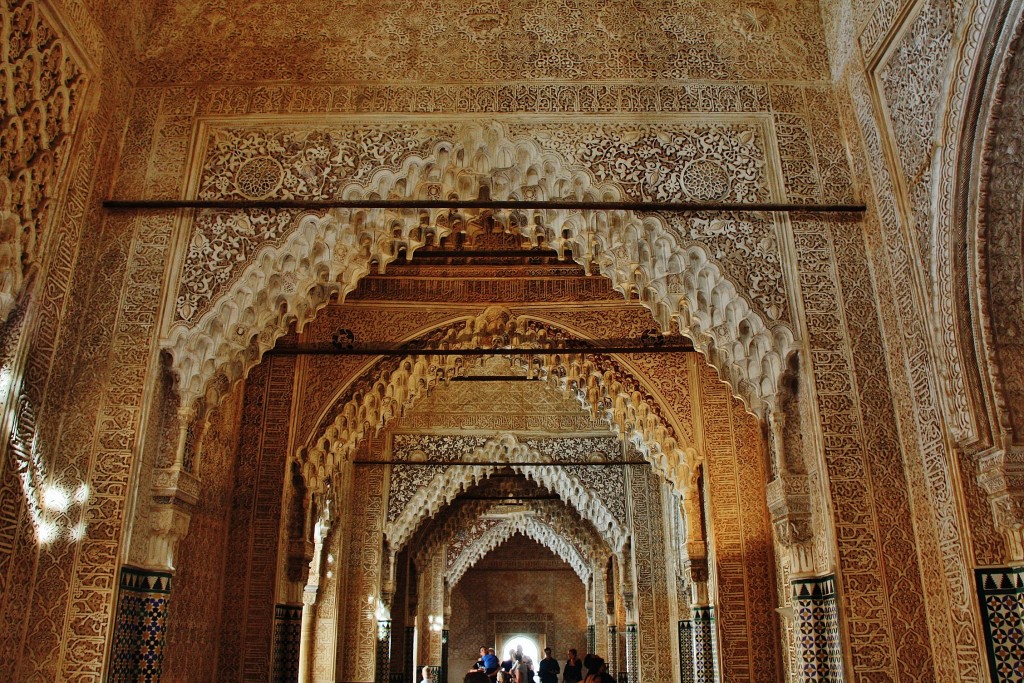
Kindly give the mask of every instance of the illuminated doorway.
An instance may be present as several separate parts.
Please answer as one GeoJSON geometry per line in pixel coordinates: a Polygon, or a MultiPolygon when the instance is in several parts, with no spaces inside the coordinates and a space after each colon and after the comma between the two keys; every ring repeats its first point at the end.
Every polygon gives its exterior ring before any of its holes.
{"type": "Polygon", "coordinates": [[[505,659],[510,651],[514,651],[521,647],[523,655],[530,658],[533,663],[532,668],[534,675],[534,681],[537,681],[537,671],[539,664],[543,638],[540,634],[503,634],[499,640],[502,644],[500,649],[501,659],[505,659]]]}

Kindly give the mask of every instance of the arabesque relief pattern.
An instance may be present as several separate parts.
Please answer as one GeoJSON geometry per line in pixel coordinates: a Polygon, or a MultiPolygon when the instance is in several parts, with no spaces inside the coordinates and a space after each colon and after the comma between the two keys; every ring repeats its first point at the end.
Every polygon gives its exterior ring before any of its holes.
{"type": "MultiPolygon", "coordinates": [[[[449,198],[452,194],[473,200],[481,182],[477,176],[490,168],[499,169],[489,186],[494,198],[558,198],[612,184],[605,192],[621,193],[622,197],[648,201],[713,200],[737,202],[762,201],[768,198],[762,124],[755,119],[748,122],[699,123],[646,126],[604,123],[552,125],[547,129],[521,124],[480,132],[449,124],[356,124],[320,129],[214,129],[207,135],[207,157],[196,195],[202,199],[318,199],[364,195],[374,191],[382,197],[449,198]],[[552,178],[551,165],[560,169],[552,178]]],[[[292,211],[245,213],[219,211],[199,214],[183,270],[176,310],[181,322],[192,327],[208,311],[212,300],[269,246],[281,247],[302,214],[292,211]]],[[[772,224],[761,216],[671,217],[675,233],[705,240],[772,321],[782,317],[785,299],[772,224]],[[758,276],[752,279],[747,261],[750,257],[760,260],[758,276]]],[[[347,248],[368,251],[372,258],[386,264],[395,254],[382,252],[380,242],[397,225],[401,230],[400,244],[413,250],[430,239],[415,232],[424,229],[440,238],[450,229],[448,212],[431,211],[429,226],[422,226],[419,212],[359,212],[352,217],[355,240],[347,248]]],[[[563,227],[573,228],[570,216],[546,211],[541,237],[558,249],[563,227]]],[[[524,239],[534,239],[533,212],[526,212],[518,225],[524,239]]]]}
{"type": "MultiPolygon", "coordinates": [[[[571,507],[562,501],[540,500],[507,504],[501,501],[480,501],[462,500],[460,504],[440,514],[429,523],[416,541],[412,555],[417,562],[440,551],[445,555],[446,579],[450,587],[455,585],[463,574],[481,560],[491,550],[516,533],[521,533],[547,547],[572,567],[586,584],[589,580],[594,562],[605,562],[611,551],[600,533],[571,507]],[[527,525],[533,525],[529,532],[525,530],[527,525]]],[[[498,493],[525,493],[514,480],[486,490],[498,493]]]]}
{"type": "MultiPolygon", "coordinates": [[[[613,518],[621,525],[627,524],[624,473],[616,467],[600,468],[588,467],[582,463],[604,462],[622,459],[623,443],[615,436],[577,436],[570,438],[542,438],[514,435],[514,442],[523,446],[522,452],[508,452],[501,448],[486,448],[491,438],[480,436],[393,433],[391,456],[395,461],[424,460],[433,462],[468,461],[472,458],[484,460],[493,455],[513,463],[522,456],[539,456],[539,462],[580,463],[580,466],[561,467],[568,477],[595,493],[613,518]]],[[[444,466],[404,465],[395,463],[391,468],[391,480],[388,510],[388,521],[393,522],[403,514],[413,500],[420,496],[420,489],[448,471],[444,466]]]]}
{"type": "MultiPolygon", "coordinates": [[[[995,530],[984,492],[977,483],[977,466],[968,458],[955,458],[951,466],[938,413],[944,408],[935,389],[943,386],[931,371],[927,330],[916,299],[914,284],[916,266],[903,235],[892,174],[885,161],[879,129],[873,118],[872,104],[865,76],[852,73],[845,80],[850,105],[844,109],[844,129],[853,132],[852,156],[856,176],[872,190],[866,197],[869,206],[864,225],[890,368],[905,368],[892,374],[894,397],[906,455],[915,517],[933,521],[916,525],[920,554],[931,559],[921,565],[932,577],[923,582],[928,607],[936,616],[930,623],[937,674],[942,681],[981,677],[980,636],[976,609],[969,589],[971,579],[964,551],[967,524],[959,519],[951,470],[955,467],[966,499],[972,549],[978,563],[999,563],[1004,553],[1003,543],[995,530]]],[[[962,402],[967,399],[956,364],[945,365],[954,384],[946,384],[944,394],[962,402]]],[[[955,433],[967,431],[963,406],[945,409],[955,433]]]]}
{"type": "MultiPolygon", "coordinates": [[[[167,681],[186,681],[195,669],[210,672],[217,672],[217,649],[210,646],[235,629],[235,619],[222,625],[221,600],[227,581],[239,582],[233,558],[228,552],[228,535],[239,448],[239,432],[245,407],[242,391],[235,391],[214,414],[204,437],[201,471],[203,482],[200,498],[191,514],[188,533],[179,545],[179,560],[174,573],[173,615],[168,624],[163,670],[167,681]]],[[[265,373],[253,372],[244,393],[261,396],[265,373]]]]}
{"type": "Polygon", "coordinates": [[[280,517],[285,513],[281,505],[286,469],[295,364],[295,358],[283,357],[271,359],[260,367],[259,375],[246,387],[238,449],[237,467],[231,497],[230,521],[225,543],[229,561],[225,567],[224,599],[220,633],[220,655],[218,659],[218,679],[234,681],[264,680],[268,673],[264,664],[271,660],[273,636],[273,615],[276,602],[280,517]]]}
{"type": "Polygon", "coordinates": [[[633,559],[635,563],[636,609],[641,634],[636,649],[636,669],[630,672],[634,680],[654,681],[672,668],[672,632],[669,614],[667,575],[664,559],[664,530],[661,501],[661,481],[648,466],[630,465],[629,470],[629,485],[633,531],[633,559]]]}
{"type": "MultiPolygon", "coordinates": [[[[857,316],[865,323],[878,317],[874,310],[845,312],[851,302],[842,298],[848,289],[839,285],[837,260],[847,264],[865,263],[863,254],[845,246],[837,235],[843,225],[800,218],[793,222],[813,364],[819,416],[823,427],[824,463],[828,471],[843,583],[865,599],[845,602],[846,620],[872,626],[849,634],[854,658],[851,669],[853,677],[868,676],[873,670],[911,681],[932,673],[922,589],[906,592],[909,599],[896,604],[885,599],[896,584],[922,585],[913,556],[913,529],[905,487],[893,485],[889,472],[903,468],[898,452],[878,447],[868,435],[872,433],[870,396],[858,395],[859,377],[865,382],[876,382],[878,376],[868,372],[851,348],[850,318],[857,316]],[[865,543],[878,550],[867,554],[845,546],[851,542],[863,549],[865,543]],[[870,647],[869,642],[888,643],[885,647],[870,647]],[[884,518],[885,525],[872,522],[884,518]]],[[[856,299],[856,287],[849,290],[856,299]]]]}
{"type": "Polygon", "coordinates": [[[724,80],[815,80],[827,77],[827,60],[817,5],[809,1],[757,3],[658,0],[644,4],[564,0],[542,5],[521,0],[505,3],[489,0],[464,7],[438,2],[421,3],[412,14],[404,4],[388,1],[369,7],[350,0],[312,5],[302,10],[289,4],[275,9],[221,0],[200,10],[184,2],[171,3],[153,14],[153,30],[140,54],[147,82],[184,82],[294,80],[313,82],[361,81],[408,83],[439,82],[494,82],[548,80],[614,81],[707,79],[724,80]],[[324,27],[314,35],[294,30],[303,25],[324,27]],[[286,35],[289,49],[280,44],[286,35]]]}
{"type": "Polygon", "coordinates": [[[352,525],[344,547],[343,555],[347,574],[347,590],[343,621],[339,626],[344,632],[343,639],[339,638],[337,658],[343,675],[361,681],[373,681],[376,654],[377,626],[375,610],[379,594],[386,509],[386,481],[383,467],[357,467],[354,471],[354,484],[350,501],[352,525]]]}
{"type": "Polygon", "coordinates": [[[1019,339],[1024,318],[1024,288],[1021,284],[1021,215],[1024,210],[1019,173],[1015,172],[1021,165],[1020,143],[1024,142],[1024,78],[1020,76],[1024,63],[1024,58],[1017,52],[1007,67],[1008,71],[998,110],[999,118],[990,134],[991,154],[999,160],[992,162],[984,196],[984,214],[987,233],[979,246],[979,266],[984,269],[988,301],[982,301],[983,351],[989,358],[988,363],[998,368],[995,380],[1000,422],[1001,431],[1007,432],[1014,444],[1024,444],[1024,372],[1020,369],[1024,361],[1024,346],[1019,339]]]}
{"type": "Polygon", "coordinates": [[[480,536],[446,567],[446,579],[450,585],[455,585],[469,569],[487,554],[517,533],[533,540],[548,548],[571,567],[585,584],[590,577],[586,558],[570,539],[572,535],[567,534],[569,529],[555,527],[530,515],[522,515],[510,519],[489,530],[480,536]]]}
{"type": "MultiPolygon", "coordinates": [[[[63,433],[43,427],[44,442],[61,456],[53,465],[63,471],[66,463],[86,463],[81,474],[103,492],[102,504],[89,505],[96,516],[94,536],[81,551],[58,548],[59,559],[45,558],[40,573],[47,581],[36,598],[31,587],[23,596],[4,596],[4,653],[18,650],[18,644],[8,646],[6,622],[19,621],[21,614],[32,614],[34,625],[27,630],[14,625],[9,632],[26,630],[41,677],[58,670],[96,672],[96,652],[103,649],[102,638],[89,636],[86,624],[91,615],[109,613],[111,573],[83,567],[98,558],[113,565],[119,549],[119,526],[127,516],[124,504],[128,482],[115,473],[132,462],[131,436],[138,432],[146,368],[152,363],[145,357],[156,323],[161,289],[162,261],[169,249],[170,219],[164,216],[135,219],[112,218],[79,256],[75,226],[104,224],[84,201],[94,177],[109,177],[93,159],[113,158],[100,152],[103,134],[96,131],[114,121],[108,106],[99,123],[89,123],[84,136],[91,159],[75,166],[76,202],[65,214],[69,236],[44,294],[42,330],[33,342],[29,388],[43,425],[55,425],[61,404],[102,407],[102,414],[91,408],[77,409],[63,433]],[[73,632],[84,645],[61,661],[52,624],[66,623],[60,603],[73,603],[75,625],[61,632],[73,632]],[[93,292],[81,303],[66,305],[66,291],[75,262],[100,265],[99,273],[77,274],[81,292],[93,292]],[[107,377],[111,357],[117,360],[116,388],[100,403],[92,399],[105,393],[98,389],[107,377]],[[140,285],[125,302],[125,312],[116,316],[126,275],[140,285]],[[98,368],[97,375],[76,386],[75,368],[98,368]],[[142,251],[134,255],[136,269],[127,268],[135,234],[143,237],[142,251]],[[48,358],[66,358],[68,367],[50,374],[48,358]],[[86,573],[90,574],[71,589],[72,576],[86,573]],[[106,260],[97,258],[104,240],[106,260]],[[76,553],[88,558],[80,569],[76,553]],[[115,339],[113,323],[121,322],[115,339]],[[89,605],[88,616],[79,606],[89,605]],[[62,599],[73,592],[73,601],[62,599]]],[[[914,261],[902,247],[907,226],[893,209],[888,163],[877,140],[876,119],[867,85],[842,81],[839,88],[853,93],[848,109],[858,116],[844,127],[848,139],[866,136],[867,161],[859,160],[858,180],[875,185],[865,189],[874,208],[862,225],[850,232],[867,231],[871,272],[861,268],[851,280],[867,290],[874,283],[888,367],[893,369],[890,390],[896,402],[899,434],[875,425],[885,444],[901,445],[910,493],[910,506],[918,531],[901,526],[904,544],[916,543],[928,610],[934,666],[941,680],[980,679],[975,653],[980,650],[967,568],[971,562],[998,562],[1004,553],[974,479],[976,474],[970,461],[954,462],[943,446],[935,377],[953,376],[944,368],[933,368],[929,355],[929,334],[915,288],[914,261]],[[954,483],[958,478],[964,485],[971,530],[958,516],[954,483]],[[962,549],[972,543],[973,554],[962,549]]],[[[826,116],[814,120],[815,105],[802,104],[803,112],[788,111],[796,100],[812,101],[813,89],[804,86],[704,84],[563,84],[532,83],[475,86],[331,85],[305,87],[288,85],[205,87],[138,91],[136,111],[126,137],[125,172],[117,187],[173,196],[180,195],[194,116],[215,111],[229,114],[343,111],[508,111],[555,112],[588,110],[647,112],[678,109],[770,111],[779,144],[804,150],[794,157],[807,169],[805,178],[825,177],[829,155],[824,147],[830,135],[826,116]]],[[[747,13],[746,33],[739,8],[719,5],[706,8],[720,27],[705,36],[741,36],[769,54],[792,50],[778,42],[788,31],[819,33],[818,8],[812,4],[782,10],[767,4],[767,11],[747,13]],[[787,22],[795,13],[804,19],[787,22]]],[[[225,9],[194,13],[179,6],[168,8],[168,17],[181,10],[184,23],[201,30],[178,30],[171,21],[158,22],[184,40],[204,43],[177,63],[224,80],[239,74],[227,60],[200,58],[244,31],[225,9]]],[[[905,13],[904,2],[851,2],[849,34],[858,37],[864,55],[872,57],[903,20],[925,23],[931,11],[905,13]]],[[[921,95],[916,86],[900,89],[901,70],[891,69],[886,95],[903,131],[909,129],[914,103],[896,101],[921,95]]],[[[881,131],[884,137],[907,141],[908,150],[897,149],[896,158],[921,171],[930,151],[918,140],[910,140],[907,133],[881,131]]],[[[16,558],[36,556],[32,527],[22,521],[22,530],[12,534],[16,558]]],[[[251,77],[261,73],[290,74],[295,60],[276,61],[270,56],[252,62],[251,77]]],[[[755,67],[774,74],[799,72],[790,53],[783,59],[759,59],[755,67]]],[[[18,567],[5,575],[12,584],[33,585],[34,568],[18,567]]],[[[886,398],[883,386],[858,389],[864,408],[886,398]]],[[[509,62],[495,51],[468,68],[501,69],[509,62]]],[[[853,351],[858,376],[884,369],[868,362],[862,349],[853,351]]],[[[827,78],[823,49],[817,49],[810,72],[816,78],[827,78]]],[[[418,73],[407,63],[391,65],[383,58],[378,66],[389,74],[418,73]]],[[[162,54],[151,57],[154,63],[185,78],[189,72],[176,70],[175,61],[162,54]]],[[[438,51],[410,50],[425,71],[438,51]]],[[[537,69],[560,70],[565,62],[539,61],[527,54],[537,69]]],[[[929,43],[910,43],[903,55],[926,52],[934,46],[929,43]]],[[[786,191],[791,198],[797,195],[783,152],[786,191]]],[[[932,62],[924,72],[934,81],[948,72],[932,62]]],[[[863,71],[859,56],[848,56],[839,64],[851,64],[850,71],[863,71]]],[[[920,86],[930,102],[941,102],[930,82],[920,86]]],[[[816,178],[805,196],[812,197],[827,192],[816,178]]],[[[924,659],[908,656],[905,660],[925,671],[931,670],[924,659]]],[[[671,14],[671,22],[685,22],[701,13],[671,14]]],[[[925,32],[913,27],[906,40],[915,41],[925,32]]],[[[10,488],[10,500],[20,501],[16,480],[10,488]]],[[[638,69],[639,60],[622,58],[627,69],[638,69]]],[[[288,19],[264,22],[270,32],[288,19]]],[[[326,39],[324,49],[348,49],[326,39]]],[[[700,65],[698,49],[684,57],[700,65]]],[[[704,25],[682,35],[696,35],[709,29],[704,25]]],[[[420,35],[431,30],[429,20],[419,26],[420,35]]],[[[238,44],[236,56],[253,48],[238,44]]],[[[317,69],[318,77],[330,78],[330,72],[317,69]]],[[[893,507],[905,516],[906,503],[893,507]]],[[[931,201],[915,201],[915,206],[931,206],[931,201]]],[[[247,16],[258,17],[261,10],[253,8],[247,16]]],[[[155,40],[148,45],[163,46],[170,42],[155,40]]],[[[123,126],[112,125],[119,139],[123,126]]],[[[925,183],[926,171],[915,179],[925,183]]],[[[965,49],[963,61],[968,61],[971,53],[965,49]]],[[[708,71],[693,65],[694,73],[708,71]]]]}
{"type": "Polygon", "coordinates": [[[774,559],[766,542],[772,536],[763,489],[767,478],[762,440],[757,422],[737,404],[712,370],[697,358],[689,360],[689,373],[694,390],[698,390],[706,466],[705,470],[708,514],[712,520],[714,539],[713,559],[716,571],[715,617],[719,624],[721,646],[727,649],[722,658],[722,680],[774,681],[777,677],[777,665],[774,652],[755,644],[774,640],[772,580],[774,559]]]}
{"type": "MultiPolygon", "coordinates": [[[[601,499],[599,492],[587,489],[580,480],[564,471],[568,468],[558,466],[524,467],[515,462],[542,462],[543,455],[528,445],[519,442],[515,435],[506,434],[485,440],[484,444],[472,451],[459,450],[464,461],[507,462],[509,468],[542,486],[570,504],[604,536],[613,551],[620,551],[628,533],[623,523],[614,517],[607,502],[601,499]]],[[[392,520],[389,515],[386,534],[389,541],[396,547],[402,547],[423,521],[432,517],[460,493],[485,479],[498,470],[499,466],[479,465],[467,467],[446,468],[426,481],[418,482],[420,495],[414,497],[392,520]]],[[[449,437],[451,442],[459,443],[458,437],[449,437]]]]}
{"type": "MultiPolygon", "coordinates": [[[[658,404],[646,397],[628,373],[618,372],[612,359],[575,354],[550,354],[543,357],[540,365],[522,370],[545,376],[555,385],[575,394],[588,404],[595,419],[602,411],[610,424],[622,435],[629,434],[657,470],[682,490],[691,480],[697,457],[693,449],[680,442],[671,426],[666,424],[658,404]]],[[[462,374],[466,367],[455,356],[432,356],[427,350],[422,354],[403,358],[393,357],[379,363],[366,382],[353,384],[331,412],[336,417],[303,456],[303,470],[308,483],[314,489],[320,487],[336,466],[347,460],[367,429],[383,427],[405,403],[434,388],[443,380],[462,374]]],[[[434,332],[430,340],[434,346],[451,350],[462,348],[482,348],[495,343],[513,343],[554,349],[565,333],[537,323],[524,316],[513,318],[507,309],[495,305],[471,320],[434,332]]]]}

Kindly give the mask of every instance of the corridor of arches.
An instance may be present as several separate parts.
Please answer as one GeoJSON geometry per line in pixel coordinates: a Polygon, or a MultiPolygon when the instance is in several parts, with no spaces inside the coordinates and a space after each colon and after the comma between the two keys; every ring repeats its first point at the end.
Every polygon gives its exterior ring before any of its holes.
{"type": "Polygon", "coordinates": [[[169,622],[163,676],[186,681],[199,659],[220,678],[271,676],[275,680],[408,681],[430,666],[436,680],[460,681],[483,645],[498,648],[517,635],[554,649],[562,661],[568,648],[604,657],[612,674],[638,681],[660,681],[716,671],[732,680],[773,680],[795,650],[780,633],[793,624],[776,616],[776,599],[788,599],[779,585],[765,493],[769,458],[758,424],[704,360],[682,337],[662,336],[648,310],[549,250],[526,246],[485,214],[486,230],[456,248],[442,242],[363,280],[343,303],[330,303],[300,332],[290,332],[211,412],[210,425],[195,446],[205,487],[177,553],[174,606],[190,620],[169,622]],[[545,302],[539,294],[556,283],[575,295],[545,302]],[[515,283],[506,299],[495,302],[494,285],[515,283]],[[585,352],[629,343],[632,353],[585,352]],[[366,344],[388,355],[354,354],[366,344]]]}

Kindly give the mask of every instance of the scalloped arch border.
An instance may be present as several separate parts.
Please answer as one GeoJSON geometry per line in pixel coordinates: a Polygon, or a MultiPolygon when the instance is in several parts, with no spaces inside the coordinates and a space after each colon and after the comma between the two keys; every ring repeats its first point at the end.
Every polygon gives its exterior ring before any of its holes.
{"type": "Polygon", "coordinates": [[[525,514],[511,519],[494,527],[483,534],[464,550],[447,571],[446,578],[450,587],[456,585],[466,572],[478,563],[490,552],[512,537],[515,533],[520,533],[546,547],[572,567],[585,586],[589,584],[591,576],[591,569],[587,561],[576,549],[562,538],[560,530],[525,514]]]}
{"type": "MultiPolygon", "coordinates": [[[[599,498],[591,493],[578,479],[570,476],[560,467],[523,467],[515,464],[525,460],[536,462],[544,456],[520,442],[514,435],[506,434],[487,442],[468,456],[467,460],[498,461],[509,463],[508,467],[560,497],[566,505],[571,505],[583,519],[587,520],[615,553],[620,553],[629,535],[599,498]]],[[[498,471],[498,466],[480,465],[447,469],[430,481],[393,522],[386,523],[384,535],[392,548],[402,548],[428,519],[433,518],[459,495],[498,471]]]]}
{"type": "MultiPolygon", "coordinates": [[[[548,547],[574,568],[581,579],[587,582],[592,561],[604,562],[606,557],[611,554],[606,542],[587,521],[581,518],[574,509],[564,502],[533,502],[527,512],[509,516],[506,520],[483,532],[469,543],[450,567],[446,565],[446,576],[449,587],[453,587],[467,570],[476,564],[489,552],[519,531],[548,547]],[[498,528],[516,520],[522,517],[534,523],[551,531],[553,541],[565,543],[565,553],[561,552],[543,539],[528,534],[522,529],[513,526],[506,535],[496,539],[487,535],[498,528]],[[576,541],[577,545],[568,544],[563,540],[567,535],[576,541]],[[575,566],[572,556],[577,556],[581,560],[579,568],[575,566]]],[[[501,506],[496,503],[490,503],[463,506],[456,515],[448,518],[441,526],[430,531],[425,544],[415,555],[416,561],[426,567],[426,559],[445,549],[452,538],[490,510],[501,506]]],[[[543,533],[543,529],[537,528],[538,533],[543,533]]]]}

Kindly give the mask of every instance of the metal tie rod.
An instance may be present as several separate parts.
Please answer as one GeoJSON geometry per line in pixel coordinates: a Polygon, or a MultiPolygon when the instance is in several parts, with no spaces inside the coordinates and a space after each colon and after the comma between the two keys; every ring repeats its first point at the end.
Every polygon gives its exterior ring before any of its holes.
{"type": "Polygon", "coordinates": [[[418,209],[539,210],[622,211],[651,212],[655,211],[688,212],[710,211],[715,212],[799,212],[822,213],[864,213],[867,207],[861,203],[728,202],[698,202],[692,201],[670,202],[622,201],[530,200],[403,200],[359,199],[355,200],[325,199],[321,200],[289,199],[246,200],[234,199],[137,199],[111,198],[102,202],[105,209],[116,211],[167,210],[186,209],[262,210],[287,209],[314,210],[347,209],[353,210],[366,209],[414,210],[418,209]]]}
{"type": "Polygon", "coordinates": [[[326,355],[347,356],[532,356],[602,354],[690,353],[695,351],[694,346],[687,344],[667,344],[659,346],[655,345],[645,346],[618,345],[614,346],[586,346],[530,349],[518,348],[433,349],[404,346],[370,346],[336,347],[329,345],[282,347],[276,347],[266,352],[266,356],[300,356],[305,355],[322,356],[326,355]]]}
{"type": "Polygon", "coordinates": [[[605,467],[627,465],[650,465],[647,460],[627,460],[596,462],[530,462],[488,461],[420,461],[386,460],[355,460],[352,464],[361,466],[376,465],[429,466],[460,467],[494,466],[539,467],[605,467]]]}

